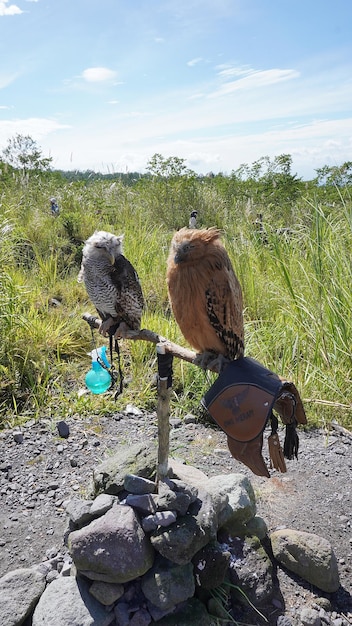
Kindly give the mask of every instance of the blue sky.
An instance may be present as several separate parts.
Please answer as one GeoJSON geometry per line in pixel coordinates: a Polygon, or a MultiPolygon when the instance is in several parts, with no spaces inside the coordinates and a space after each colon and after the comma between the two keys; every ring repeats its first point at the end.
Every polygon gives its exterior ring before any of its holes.
{"type": "Polygon", "coordinates": [[[293,172],[306,179],[314,178],[316,168],[326,165],[339,165],[352,158],[352,0],[346,0],[134,0],[0,0],[0,153],[10,138],[17,134],[29,135],[39,143],[44,155],[53,157],[53,167],[61,169],[90,169],[103,172],[144,171],[148,160],[156,153],[185,159],[187,166],[199,173],[216,172],[230,173],[244,163],[251,163],[263,156],[273,157],[284,153],[293,155],[293,172]]]}

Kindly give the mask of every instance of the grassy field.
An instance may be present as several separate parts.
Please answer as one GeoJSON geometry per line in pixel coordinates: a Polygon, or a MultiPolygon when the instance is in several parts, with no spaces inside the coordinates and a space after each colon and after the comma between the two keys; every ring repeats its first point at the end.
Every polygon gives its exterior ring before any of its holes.
{"type": "MultiPolygon", "coordinates": [[[[304,401],[309,424],[324,426],[334,419],[350,430],[352,426],[352,350],[351,327],[352,314],[351,265],[352,235],[352,203],[348,189],[327,191],[313,183],[297,187],[294,197],[287,198],[284,192],[263,196],[258,185],[236,186],[236,181],[222,177],[206,180],[187,176],[144,178],[127,185],[119,179],[72,182],[52,173],[24,176],[18,172],[0,182],[0,391],[0,427],[12,426],[31,415],[65,416],[77,413],[112,412],[131,403],[150,409],[156,406],[155,372],[156,366],[155,346],[143,342],[121,341],[124,374],[129,383],[116,403],[111,395],[97,396],[80,392],[84,387],[84,376],[90,366],[91,332],[81,315],[86,311],[95,313],[83,286],[77,283],[83,241],[98,228],[125,235],[124,252],[138,271],[147,303],[141,326],[155,331],[182,345],[186,345],[170,312],[165,281],[166,259],[174,229],[187,225],[191,209],[198,209],[198,225],[206,227],[215,225],[223,229],[223,239],[243,288],[246,343],[246,353],[295,383],[304,401]],[[50,196],[58,198],[61,213],[55,218],[50,212],[50,196]],[[266,234],[260,233],[255,222],[260,212],[266,234]]],[[[197,413],[202,394],[210,385],[212,376],[187,363],[175,359],[172,405],[173,414],[181,417],[188,412],[197,413]]],[[[105,342],[95,333],[95,340],[100,345],[105,342]]]]}

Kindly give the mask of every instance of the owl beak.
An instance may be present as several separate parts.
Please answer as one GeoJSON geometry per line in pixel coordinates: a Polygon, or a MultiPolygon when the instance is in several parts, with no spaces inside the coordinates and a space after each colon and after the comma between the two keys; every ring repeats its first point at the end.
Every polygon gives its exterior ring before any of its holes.
{"type": "Polygon", "coordinates": [[[177,264],[183,261],[184,259],[184,252],[182,247],[180,246],[176,248],[174,259],[174,262],[177,264]]]}
{"type": "Polygon", "coordinates": [[[174,259],[175,264],[177,264],[181,262],[182,262],[183,258],[182,253],[181,255],[179,251],[175,254],[174,259]]]}
{"type": "Polygon", "coordinates": [[[115,258],[113,254],[109,251],[105,245],[96,245],[96,248],[103,251],[103,253],[105,253],[107,257],[112,266],[115,262],[115,258]]]}

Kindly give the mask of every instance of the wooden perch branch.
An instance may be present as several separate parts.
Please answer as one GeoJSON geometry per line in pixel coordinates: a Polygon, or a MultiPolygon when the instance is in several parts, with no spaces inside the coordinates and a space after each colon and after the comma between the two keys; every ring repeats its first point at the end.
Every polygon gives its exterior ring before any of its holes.
{"type": "MultiPolygon", "coordinates": [[[[164,480],[168,473],[169,439],[170,424],[169,423],[171,387],[168,387],[168,378],[159,378],[158,383],[158,402],[157,406],[158,426],[158,459],[156,475],[158,485],[160,480],[164,480]]],[[[162,355],[166,353],[170,354],[188,362],[199,365],[194,362],[197,353],[180,346],[174,343],[154,332],[147,329],[142,329],[139,331],[130,331],[123,337],[130,340],[139,340],[148,341],[155,344],[158,355],[162,355]]],[[[97,317],[86,313],[81,317],[93,328],[99,329],[102,321],[97,317]]],[[[158,368],[159,366],[159,357],[158,359],[158,368]]]]}
{"type": "MultiPolygon", "coordinates": [[[[156,480],[157,486],[168,474],[169,440],[170,422],[169,424],[171,387],[168,386],[168,378],[161,378],[159,373],[158,386],[158,402],[157,406],[158,428],[158,459],[156,471],[156,480]]],[[[129,340],[138,340],[147,341],[155,344],[158,356],[158,368],[159,372],[159,355],[169,354],[196,365],[200,365],[195,361],[196,353],[170,341],[166,338],[148,329],[142,329],[139,331],[128,331],[123,337],[129,340]]],[[[84,313],[82,317],[89,324],[91,328],[99,329],[102,322],[99,318],[88,313],[84,313]]],[[[217,367],[212,368],[210,363],[206,368],[217,372],[217,367]]],[[[171,375],[172,373],[172,358],[171,360],[171,375]]]]}
{"type": "MultiPolygon", "coordinates": [[[[142,329],[139,331],[129,331],[124,338],[131,340],[138,340],[147,341],[156,344],[162,344],[166,352],[170,353],[174,356],[193,364],[198,365],[194,360],[196,356],[195,352],[170,341],[166,338],[148,329],[142,329]]],[[[99,329],[101,322],[99,318],[87,313],[86,313],[81,317],[93,328],[99,329]]],[[[217,372],[216,366],[213,368],[208,366],[209,370],[217,372]]]]}

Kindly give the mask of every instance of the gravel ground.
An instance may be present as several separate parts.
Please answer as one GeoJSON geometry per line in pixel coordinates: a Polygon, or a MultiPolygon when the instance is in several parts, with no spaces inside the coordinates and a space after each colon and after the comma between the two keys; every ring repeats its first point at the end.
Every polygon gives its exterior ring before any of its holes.
{"type": "MultiPolygon", "coordinates": [[[[158,435],[156,414],[147,414],[131,407],[131,412],[83,419],[79,416],[70,416],[66,421],[70,431],[67,438],[60,437],[56,422],[44,419],[37,422],[30,420],[20,429],[0,431],[0,576],[11,570],[41,562],[53,551],[65,552],[63,537],[67,524],[63,502],[74,495],[84,497],[89,493],[93,468],[114,451],[119,444],[130,444],[141,439],[155,439],[158,435]]],[[[352,434],[336,426],[327,433],[317,430],[300,432],[300,448],[298,461],[287,461],[287,474],[280,474],[274,471],[270,479],[257,477],[231,457],[226,445],[226,436],[218,429],[210,425],[171,419],[170,447],[172,455],[185,460],[210,475],[234,472],[244,473],[250,478],[256,493],[258,513],[264,518],[270,531],[282,527],[289,527],[318,534],[331,542],[338,560],[341,584],[339,591],[329,596],[330,610],[338,622],[340,616],[352,625],[352,434]]],[[[288,616],[323,595],[279,568],[277,573],[288,616]]],[[[267,447],[264,441],[264,456],[267,447]]]]}

